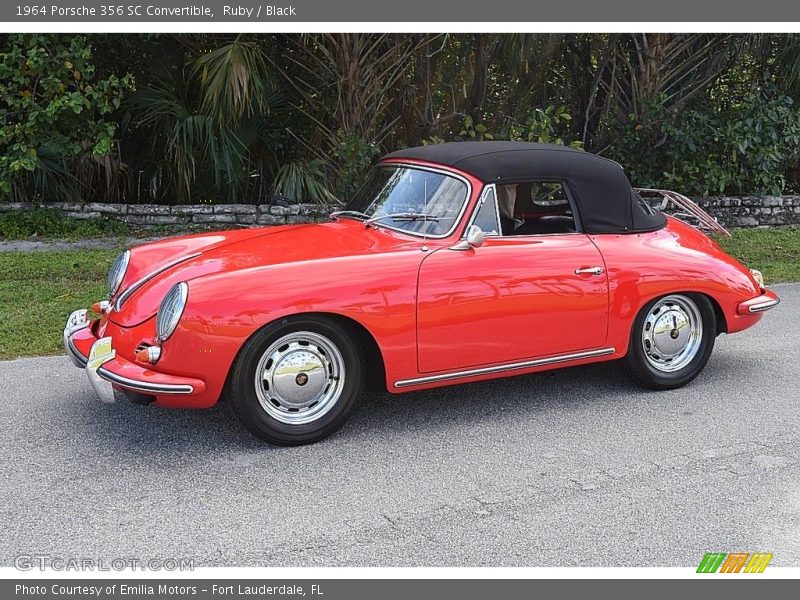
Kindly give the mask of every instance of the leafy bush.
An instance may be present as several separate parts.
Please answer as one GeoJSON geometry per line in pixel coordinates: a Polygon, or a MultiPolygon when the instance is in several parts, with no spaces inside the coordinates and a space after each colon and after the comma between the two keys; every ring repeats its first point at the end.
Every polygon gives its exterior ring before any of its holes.
{"type": "Polygon", "coordinates": [[[509,138],[511,139],[542,143],[549,143],[561,145],[568,145],[574,148],[581,148],[583,144],[580,140],[564,141],[573,138],[569,127],[573,118],[564,106],[549,105],[543,108],[534,108],[526,117],[523,123],[512,124],[509,131],[509,138]]]}
{"type": "Polygon", "coordinates": [[[377,144],[369,142],[355,134],[338,130],[336,137],[338,143],[334,151],[334,155],[338,163],[337,173],[338,177],[337,195],[341,198],[347,198],[360,188],[364,173],[372,164],[381,151],[377,144]]]}
{"type": "Polygon", "coordinates": [[[475,124],[473,118],[468,115],[463,119],[463,128],[459,133],[459,139],[473,141],[483,141],[496,139],[493,133],[489,132],[487,126],[482,123],[475,124]]]}
{"type": "Polygon", "coordinates": [[[12,211],[5,213],[0,213],[0,238],[7,239],[22,239],[34,236],[54,238],[75,238],[112,235],[121,235],[128,232],[128,225],[122,222],[99,218],[81,219],[65,217],[58,209],[36,208],[29,211],[12,211]]]}
{"type": "Polygon", "coordinates": [[[800,185],[798,122],[800,91],[800,36],[792,34],[631,33],[627,34],[351,33],[307,34],[276,33],[198,34],[72,35],[16,34],[0,37],[0,199],[49,202],[60,200],[175,203],[262,202],[278,188],[293,187],[301,199],[328,202],[330,194],[346,200],[361,182],[363,171],[381,154],[403,147],[454,140],[509,139],[561,144],[582,148],[621,161],[639,184],[676,187],[694,194],[775,192],[800,185]]]}
{"type": "Polygon", "coordinates": [[[131,76],[98,78],[92,60],[92,49],[86,37],[33,34],[11,34],[0,45],[0,196],[13,196],[27,200],[45,195],[58,200],[78,197],[82,192],[81,170],[101,169],[104,164],[101,158],[112,154],[117,126],[109,115],[119,107],[124,96],[132,87],[131,76]]]}
{"type": "MultiPolygon", "coordinates": [[[[467,116],[463,119],[462,126],[458,136],[454,136],[454,141],[475,141],[508,140],[567,145],[574,148],[582,148],[583,144],[571,133],[570,124],[572,117],[564,106],[549,105],[545,107],[532,109],[523,119],[517,121],[509,119],[509,123],[502,130],[495,132],[490,131],[487,125],[481,122],[476,124],[472,116],[467,116]]],[[[442,143],[448,141],[438,136],[432,136],[422,141],[424,145],[442,143]]]]}
{"type": "Polygon", "coordinates": [[[768,87],[749,94],[738,104],[719,112],[698,108],[681,111],[662,123],[657,107],[651,107],[642,123],[632,119],[615,148],[615,155],[623,158],[633,181],[640,185],[677,188],[685,192],[701,195],[716,194],[746,194],[750,193],[781,194],[786,187],[786,173],[800,156],[800,110],[791,97],[768,87]]]}

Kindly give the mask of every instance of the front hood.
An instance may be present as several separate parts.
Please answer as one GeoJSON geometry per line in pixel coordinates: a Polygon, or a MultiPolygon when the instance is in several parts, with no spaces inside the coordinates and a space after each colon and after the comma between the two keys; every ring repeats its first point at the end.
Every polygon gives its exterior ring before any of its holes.
{"type": "Polygon", "coordinates": [[[395,237],[364,228],[363,224],[344,220],[339,222],[229,231],[180,237],[152,243],[133,248],[128,271],[120,288],[120,293],[144,279],[148,280],[127,296],[120,310],[113,309],[107,317],[116,324],[125,327],[135,326],[154,316],[161,301],[172,285],[209,275],[280,264],[293,263],[374,252],[395,237]]]}

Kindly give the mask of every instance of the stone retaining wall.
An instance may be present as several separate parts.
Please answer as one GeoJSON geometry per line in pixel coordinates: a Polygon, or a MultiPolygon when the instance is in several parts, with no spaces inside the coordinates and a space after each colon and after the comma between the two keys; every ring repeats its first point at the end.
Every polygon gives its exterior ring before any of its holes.
{"type": "Polygon", "coordinates": [[[727,227],[743,227],[776,226],[796,224],[800,224],[800,196],[742,196],[740,197],[721,197],[695,198],[696,202],[723,225],[727,227]]]}
{"type": "MultiPolygon", "coordinates": [[[[285,207],[269,205],[249,205],[237,204],[168,206],[149,204],[134,205],[99,203],[45,203],[40,206],[60,209],[66,216],[78,218],[104,217],[119,220],[138,226],[171,226],[176,228],[207,227],[244,227],[306,223],[326,220],[331,209],[312,204],[301,204],[285,207]]],[[[800,196],[743,196],[739,197],[722,197],[694,198],[697,202],[723,225],[729,227],[749,227],[800,224],[800,196]]],[[[0,203],[0,212],[29,209],[35,205],[29,203],[0,203]]]]}
{"type": "MultiPolygon", "coordinates": [[[[314,222],[326,219],[332,209],[313,204],[297,204],[286,207],[269,205],[224,204],[214,205],[190,205],[168,206],[151,204],[69,203],[40,203],[35,206],[60,209],[65,216],[82,219],[102,217],[121,221],[139,226],[170,226],[177,227],[206,226],[225,227],[279,225],[314,222]]],[[[0,212],[31,209],[35,205],[31,203],[0,203],[0,212]]]]}

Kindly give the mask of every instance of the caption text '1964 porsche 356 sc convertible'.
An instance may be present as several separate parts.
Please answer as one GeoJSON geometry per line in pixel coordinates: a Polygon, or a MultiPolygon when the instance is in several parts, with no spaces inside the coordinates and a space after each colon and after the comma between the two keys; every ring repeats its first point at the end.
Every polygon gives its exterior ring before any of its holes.
{"type": "Polygon", "coordinates": [[[725,232],[690,200],[675,193],[633,189],[621,166],[610,160],[565,147],[511,142],[461,142],[400,150],[382,159],[344,209],[331,214],[330,222],[196,234],[145,244],[122,253],[109,272],[108,299],[70,315],[63,334],[66,351],[76,365],[85,368],[94,389],[107,402],[123,396],[134,402],[169,407],[206,408],[226,397],[247,429],[263,440],[289,445],[318,441],[341,426],[368,384],[397,393],[622,358],[633,379],[652,389],[670,389],[689,383],[704,368],[719,333],[736,333],[754,325],[779,300],[764,284],[760,273],[742,266],[688,220],[725,232]],[[670,217],[653,202],[653,194],[679,207],[681,218],[670,217]]]}

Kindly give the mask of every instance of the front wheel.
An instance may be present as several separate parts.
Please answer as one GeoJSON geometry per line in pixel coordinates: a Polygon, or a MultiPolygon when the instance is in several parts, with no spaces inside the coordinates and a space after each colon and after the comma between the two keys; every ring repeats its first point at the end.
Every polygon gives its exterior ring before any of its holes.
{"type": "Polygon", "coordinates": [[[714,309],[707,297],[695,294],[672,294],[654,300],[644,307],[635,320],[631,335],[628,353],[625,360],[629,372],[637,383],[649,388],[661,390],[678,388],[692,381],[704,368],[713,349],[716,336],[716,321],[714,309]]]}
{"type": "Polygon", "coordinates": [[[283,320],[269,325],[257,333],[246,343],[231,372],[229,393],[235,414],[245,427],[258,438],[279,445],[299,445],[315,442],[329,435],[342,426],[363,391],[363,361],[360,349],[345,329],[329,319],[310,316],[283,320]]]}

